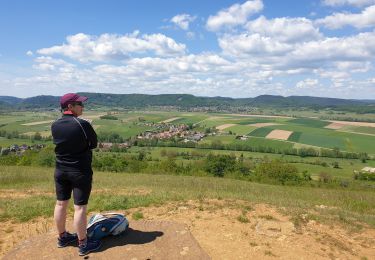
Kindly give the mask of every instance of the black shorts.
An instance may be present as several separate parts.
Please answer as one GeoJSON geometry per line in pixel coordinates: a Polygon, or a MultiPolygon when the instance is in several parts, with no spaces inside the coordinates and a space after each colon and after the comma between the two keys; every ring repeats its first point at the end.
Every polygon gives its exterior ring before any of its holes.
{"type": "Polygon", "coordinates": [[[56,196],[59,201],[69,200],[71,197],[72,190],[73,191],[74,203],[76,205],[84,205],[88,204],[88,201],[90,196],[92,185],[92,177],[93,173],[92,170],[82,171],[76,170],[70,171],[58,169],[55,169],[54,179],[55,179],[56,196]]]}

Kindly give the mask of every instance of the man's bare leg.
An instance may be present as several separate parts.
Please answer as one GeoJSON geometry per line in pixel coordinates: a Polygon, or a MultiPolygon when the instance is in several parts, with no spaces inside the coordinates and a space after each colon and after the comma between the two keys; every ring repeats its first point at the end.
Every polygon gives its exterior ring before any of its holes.
{"type": "Polygon", "coordinates": [[[87,205],[74,205],[75,212],[74,213],[74,227],[77,233],[78,237],[78,239],[82,241],[82,240],[86,239],[86,235],[87,217],[87,205]]]}
{"type": "Polygon", "coordinates": [[[57,200],[56,203],[54,213],[54,218],[57,230],[60,235],[66,231],[66,223],[67,209],[69,202],[69,200],[61,201],[57,200]]]}

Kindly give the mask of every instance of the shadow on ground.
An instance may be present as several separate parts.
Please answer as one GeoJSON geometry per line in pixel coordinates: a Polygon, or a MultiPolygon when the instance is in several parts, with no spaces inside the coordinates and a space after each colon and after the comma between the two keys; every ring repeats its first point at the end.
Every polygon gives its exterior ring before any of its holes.
{"type": "Polygon", "coordinates": [[[126,233],[123,234],[118,236],[110,236],[102,239],[103,246],[102,247],[100,251],[104,251],[110,248],[121,246],[134,244],[135,245],[145,244],[149,243],[153,241],[157,238],[163,236],[164,233],[160,231],[145,231],[137,230],[130,228],[129,228],[126,233]]]}

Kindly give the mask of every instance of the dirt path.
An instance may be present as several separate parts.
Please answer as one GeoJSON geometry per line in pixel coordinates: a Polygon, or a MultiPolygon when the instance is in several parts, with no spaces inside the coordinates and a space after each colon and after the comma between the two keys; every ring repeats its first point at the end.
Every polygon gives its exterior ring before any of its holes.
{"type": "MultiPolygon", "coordinates": [[[[162,206],[132,209],[124,212],[132,222],[133,212],[142,212],[145,221],[169,221],[184,224],[207,254],[213,259],[345,259],[371,259],[375,254],[375,229],[365,228],[359,231],[351,232],[338,225],[323,225],[316,221],[307,219],[306,215],[302,214],[297,222],[290,216],[282,214],[280,209],[263,204],[254,205],[248,202],[229,200],[203,200],[193,201],[168,203],[162,206]]],[[[47,233],[53,226],[52,218],[46,219],[41,218],[31,222],[22,224],[13,223],[9,221],[2,224],[0,228],[0,258],[15,245],[21,241],[37,234],[47,233]]],[[[109,249],[105,255],[109,260],[111,257],[109,249]]]]}
{"type": "Polygon", "coordinates": [[[168,123],[172,122],[181,118],[182,117],[172,117],[174,118],[170,118],[166,120],[161,121],[158,123],[168,123]]]}
{"type": "Polygon", "coordinates": [[[22,124],[20,125],[27,126],[32,126],[42,124],[49,124],[53,122],[55,120],[47,120],[45,121],[40,121],[28,123],[22,124]]]}

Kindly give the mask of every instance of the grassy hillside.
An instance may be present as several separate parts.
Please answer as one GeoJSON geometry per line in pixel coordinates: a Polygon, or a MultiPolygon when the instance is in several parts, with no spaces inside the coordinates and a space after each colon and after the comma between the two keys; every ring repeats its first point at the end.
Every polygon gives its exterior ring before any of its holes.
{"type": "MultiPolygon", "coordinates": [[[[206,177],[173,176],[138,174],[124,174],[104,172],[95,172],[92,198],[89,205],[89,211],[123,210],[128,208],[153,205],[159,205],[169,201],[196,200],[205,198],[226,199],[237,199],[244,200],[254,203],[267,203],[280,207],[287,207],[291,213],[295,211],[307,211],[314,208],[318,205],[324,205],[328,207],[320,213],[328,218],[335,219],[339,221],[362,222],[375,226],[375,195],[374,191],[368,190],[361,191],[357,190],[298,187],[261,184],[229,179],[206,177]],[[144,195],[134,192],[139,189],[151,191],[144,195]]],[[[54,202],[53,169],[49,168],[21,167],[1,167],[0,172],[0,190],[4,195],[4,192],[17,190],[18,193],[24,193],[30,195],[17,197],[0,196],[0,221],[12,219],[24,221],[41,216],[52,216],[54,202]],[[26,191],[32,189],[32,193],[26,191]]]]}

